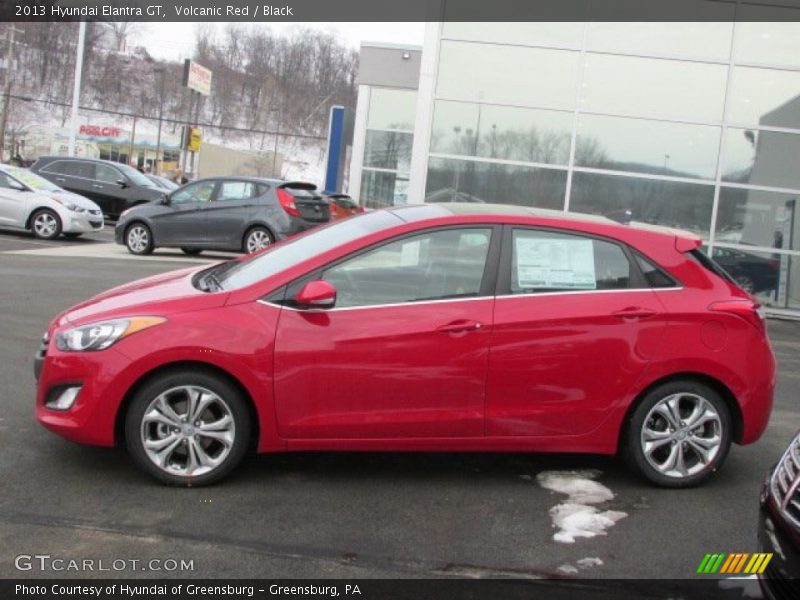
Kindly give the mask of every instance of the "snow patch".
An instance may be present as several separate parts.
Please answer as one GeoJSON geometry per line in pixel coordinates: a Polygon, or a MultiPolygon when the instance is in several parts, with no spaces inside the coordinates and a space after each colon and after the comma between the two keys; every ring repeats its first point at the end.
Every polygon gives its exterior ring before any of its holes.
{"type": "Polygon", "coordinates": [[[578,573],[578,569],[574,566],[569,564],[564,564],[558,567],[558,571],[568,574],[574,574],[578,573]]]}
{"type": "Polygon", "coordinates": [[[552,536],[555,541],[565,543],[574,543],[576,538],[584,537],[589,538],[599,535],[606,535],[606,530],[611,527],[618,521],[626,517],[627,513],[612,510],[602,511],[592,505],[608,502],[614,498],[614,494],[610,489],[593,480],[602,473],[596,470],[585,470],[581,471],[546,471],[537,475],[537,481],[542,487],[568,496],[567,501],[550,509],[549,513],[553,522],[553,526],[559,530],[552,536]]]}
{"type": "Polygon", "coordinates": [[[599,558],[595,557],[586,557],[577,561],[577,565],[581,568],[591,568],[597,566],[601,566],[605,563],[599,558]]]}

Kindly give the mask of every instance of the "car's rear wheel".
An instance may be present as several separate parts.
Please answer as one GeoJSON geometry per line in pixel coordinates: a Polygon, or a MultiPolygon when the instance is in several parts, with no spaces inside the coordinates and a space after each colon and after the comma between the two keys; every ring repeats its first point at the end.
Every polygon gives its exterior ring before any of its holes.
{"type": "Polygon", "coordinates": [[[62,228],[62,224],[60,218],[54,211],[47,209],[40,209],[33,214],[31,221],[31,228],[35,236],[40,239],[48,240],[52,240],[56,238],[61,234],[62,228]]]}
{"type": "Polygon", "coordinates": [[[251,424],[246,400],[234,385],[222,378],[209,373],[188,370],[166,374],[156,378],[137,391],[131,402],[125,421],[126,444],[131,455],[138,466],[162,482],[170,485],[191,486],[215,483],[230,473],[242,460],[247,450],[251,424]]]}
{"type": "Polygon", "coordinates": [[[183,253],[189,256],[196,256],[202,253],[202,249],[188,248],[183,248],[182,246],[181,250],[183,253]]]}
{"type": "Polygon", "coordinates": [[[127,229],[125,235],[125,243],[128,250],[135,255],[148,255],[152,253],[154,249],[154,244],[151,229],[143,223],[137,222],[130,225],[127,229]]]}
{"type": "Polygon", "coordinates": [[[626,428],[624,454],[629,465],[643,476],[659,486],[677,488],[694,486],[706,480],[721,467],[729,451],[732,435],[730,414],[724,401],[717,392],[708,386],[692,380],[687,379],[668,382],[653,388],[641,399],[632,414],[626,428]]]}
{"type": "Polygon", "coordinates": [[[243,248],[246,253],[250,254],[266,248],[274,243],[274,239],[269,230],[261,226],[256,226],[247,231],[244,237],[243,248]]]}

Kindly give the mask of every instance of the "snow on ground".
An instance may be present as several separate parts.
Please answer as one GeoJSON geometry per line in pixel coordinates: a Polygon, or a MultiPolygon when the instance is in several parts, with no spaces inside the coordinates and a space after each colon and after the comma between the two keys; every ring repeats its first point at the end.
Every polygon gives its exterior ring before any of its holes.
{"type": "Polygon", "coordinates": [[[590,568],[596,566],[601,566],[605,563],[599,558],[595,557],[585,557],[587,558],[579,559],[577,562],[578,567],[583,568],[590,568]]]}
{"type": "Polygon", "coordinates": [[[741,589],[742,598],[748,599],[759,600],[763,598],[759,583],[756,575],[739,577],[730,577],[719,581],[719,587],[724,590],[732,590],[741,589]]]}
{"type": "Polygon", "coordinates": [[[599,535],[606,535],[606,530],[628,515],[623,512],[610,510],[602,511],[595,506],[614,499],[614,494],[610,489],[594,480],[602,472],[595,470],[585,470],[583,471],[545,471],[537,475],[537,481],[542,487],[568,496],[567,501],[551,508],[549,512],[554,526],[558,531],[554,534],[553,540],[564,543],[574,543],[576,538],[584,537],[589,538],[599,535]]]}

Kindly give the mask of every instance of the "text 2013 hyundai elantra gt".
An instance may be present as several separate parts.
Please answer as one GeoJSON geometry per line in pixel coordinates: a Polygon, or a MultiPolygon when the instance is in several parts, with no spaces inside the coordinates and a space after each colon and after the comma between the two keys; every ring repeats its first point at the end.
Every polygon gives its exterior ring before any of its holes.
{"type": "Polygon", "coordinates": [[[374,212],[344,220],[279,244],[263,253],[208,267],[194,267],[142,280],[107,291],[58,315],[49,325],[36,360],[38,420],[48,428],[76,442],[107,446],[125,442],[136,464],[165,483],[198,485],[215,482],[230,472],[251,448],[264,453],[303,450],[490,451],[622,453],[633,468],[658,485],[680,487],[701,483],[722,465],[731,443],[748,444],[758,439],[767,425],[772,403],[775,364],[758,304],[699,251],[700,239],[681,232],[619,225],[602,218],[581,218],[517,207],[428,204],[374,212]]]}

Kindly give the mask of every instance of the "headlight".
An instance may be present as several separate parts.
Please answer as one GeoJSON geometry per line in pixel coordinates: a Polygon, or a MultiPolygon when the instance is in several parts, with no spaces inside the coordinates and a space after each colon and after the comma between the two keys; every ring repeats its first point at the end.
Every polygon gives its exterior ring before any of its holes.
{"type": "Polygon", "coordinates": [[[75,204],[68,200],[66,200],[53,196],[52,199],[59,203],[69,210],[75,212],[79,213],[83,213],[87,212],[87,209],[81,207],[75,204]]]}
{"type": "Polygon", "coordinates": [[[167,320],[162,317],[143,316],[99,322],[62,331],[56,334],[55,342],[58,349],[62,351],[94,351],[106,349],[121,339],[138,331],[163,323],[167,320]]]}

